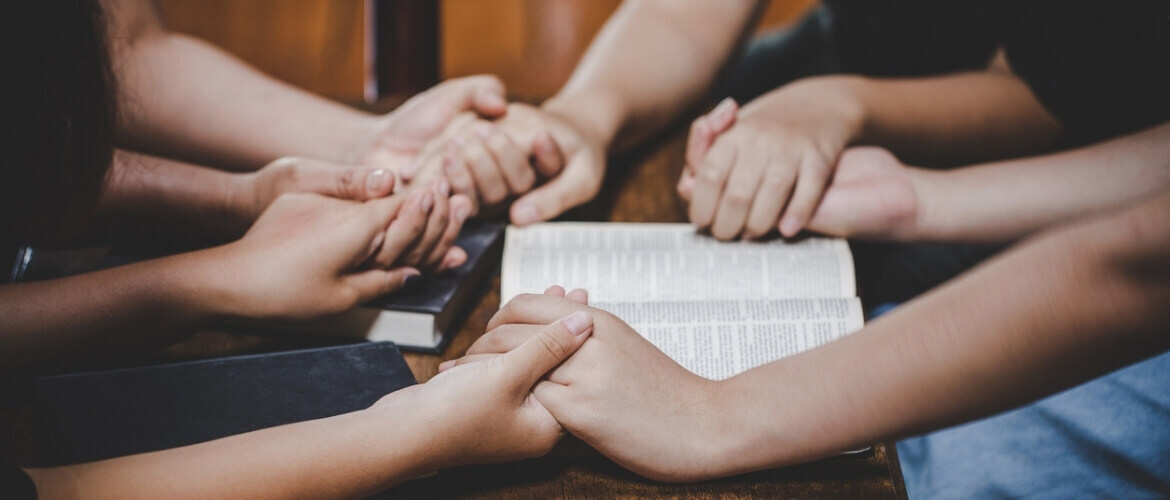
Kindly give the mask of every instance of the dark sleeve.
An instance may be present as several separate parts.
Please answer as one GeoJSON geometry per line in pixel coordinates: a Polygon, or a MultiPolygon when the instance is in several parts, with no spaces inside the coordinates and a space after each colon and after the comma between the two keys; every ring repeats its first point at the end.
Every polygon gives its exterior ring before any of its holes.
{"type": "Polygon", "coordinates": [[[1053,116],[1063,124],[1070,144],[1082,144],[1132,132],[1170,120],[1170,3],[1163,0],[1121,0],[1114,2],[1079,0],[1034,0],[1005,40],[1004,48],[1012,69],[1026,81],[1038,99],[1053,116]]]}
{"type": "Polygon", "coordinates": [[[37,496],[35,485],[29,476],[20,467],[5,465],[0,465],[0,497],[15,500],[35,500],[37,496]]]}

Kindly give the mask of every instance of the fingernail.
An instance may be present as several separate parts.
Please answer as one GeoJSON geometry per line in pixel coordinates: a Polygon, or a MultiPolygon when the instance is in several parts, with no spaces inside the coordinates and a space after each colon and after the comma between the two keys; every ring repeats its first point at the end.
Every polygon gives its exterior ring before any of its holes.
{"type": "Polygon", "coordinates": [[[779,230],[786,236],[794,236],[801,228],[801,222],[794,216],[785,216],[781,222],[779,230]]]}
{"type": "Polygon", "coordinates": [[[423,194],[422,202],[422,209],[424,213],[429,213],[432,209],[434,204],[433,193],[428,191],[423,194]]]}
{"type": "Polygon", "coordinates": [[[689,192],[693,189],[694,181],[694,177],[689,175],[684,174],[684,175],[680,180],[678,187],[681,190],[689,192]]]}
{"type": "Polygon", "coordinates": [[[485,139],[491,135],[492,131],[492,126],[488,123],[479,123],[475,128],[475,133],[481,138],[485,139]]]}
{"type": "Polygon", "coordinates": [[[368,175],[367,180],[367,192],[371,195],[380,195],[389,187],[392,177],[388,171],[380,168],[375,170],[368,175]]]}
{"type": "Polygon", "coordinates": [[[450,194],[450,186],[446,179],[441,178],[436,181],[435,186],[436,193],[440,196],[445,197],[450,194]]]}
{"type": "Polygon", "coordinates": [[[514,205],[513,212],[513,218],[515,223],[523,225],[534,223],[540,219],[539,214],[531,202],[518,202],[514,205]]]}
{"type": "Polygon", "coordinates": [[[438,365],[438,372],[442,372],[456,365],[457,360],[448,360],[443,362],[438,365]]]}
{"type": "Polygon", "coordinates": [[[469,216],[470,208],[467,204],[462,204],[456,208],[454,213],[455,217],[457,223],[463,223],[467,218],[469,216]]]}
{"type": "Polygon", "coordinates": [[[583,311],[577,311],[562,320],[562,322],[569,331],[575,335],[580,335],[586,332],[592,325],[592,317],[583,311]]]}
{"type": "Polygon", "coordinates": [[[709,115],[712,119],[716,119],[721,122],[723,122],[730,118],[730,114],[734,108],[735,102],[731,97],[727,97],[718,104],[709,115]]]}

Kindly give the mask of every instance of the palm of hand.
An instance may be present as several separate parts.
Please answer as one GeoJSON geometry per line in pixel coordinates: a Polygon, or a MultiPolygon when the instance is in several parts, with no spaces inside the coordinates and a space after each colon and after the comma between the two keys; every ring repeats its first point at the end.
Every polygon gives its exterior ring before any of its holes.
{"type": "Polygon", "coordinates": [[[913,176],[914,170],[906,166],[886,150],[874,147],[860,147],[847,150],[840,158],[835,174],[809,225],[812,230],[829,235],[881,239],[894,239],[907,236],[919,217],[919,202],[913,176]]]}

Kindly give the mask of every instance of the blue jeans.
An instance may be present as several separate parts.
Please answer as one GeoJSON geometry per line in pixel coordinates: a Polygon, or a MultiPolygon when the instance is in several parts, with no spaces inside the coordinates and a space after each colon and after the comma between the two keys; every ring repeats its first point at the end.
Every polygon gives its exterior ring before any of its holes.
{"type": "Polygon", "coordinates": [[[1010,412],[897,443],[909,498],[1165,498],[1170,497],[1170,353],[1163,354],[1010,412]]]}

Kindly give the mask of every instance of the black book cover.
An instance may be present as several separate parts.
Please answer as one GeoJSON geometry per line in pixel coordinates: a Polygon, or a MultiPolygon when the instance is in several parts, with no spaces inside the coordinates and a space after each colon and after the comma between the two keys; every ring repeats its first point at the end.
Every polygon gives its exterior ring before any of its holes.
{"type": "Polygon", "coordinates": [[[416,382],[398,348],[393,343],[379,342],[264,354],[230,357],[147,367],[42,377],[33,380],[38,443],[45,465],[61,465],[91,461],[188,445],[269,427],[337,415],[369,407],[381,397],[416,382]]]}
{"type": "Polygon", "coordinates": [[[468,256],[467,260],[463,265],[439,275],[427,277],[409,286],[368,303],[365,307],[374,307],[384,309],[428,313],[438,315],[443,313],[446,307],[464,286],[475,286],[470,281],[475,281],[476,271],[485,268],[489,261],[496,262],[501,251],[505,224],[500,222],[468,222],[461,230],[454,245],[465,250],[468,256]]]}

